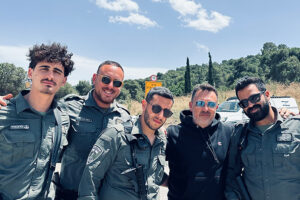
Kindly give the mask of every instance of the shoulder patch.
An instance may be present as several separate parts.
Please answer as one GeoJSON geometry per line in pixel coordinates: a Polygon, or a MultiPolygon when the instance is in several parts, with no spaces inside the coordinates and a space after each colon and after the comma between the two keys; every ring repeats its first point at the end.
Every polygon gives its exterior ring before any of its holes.
{"type": "Polygon", "coordinates": [[[80,100],[84,100],[84,96],[80,96],[76,94],[70,94],[66,96],[62,99],[65,101],[80,100]]]}
{"type": "Polygon", "coordinates": [[[130,113],[126,107],[121,104],[117,103],[116,102],[116,106],[121,109],[128,113],[130,116],[130,113]]]}
{"type": "Polygon", "coordinates": [[[89,164],[96,160],[99,156],[103,154],[104,151],[100,146],[94,145],[89,155],[87,160],[87,164],[89,164]]]}

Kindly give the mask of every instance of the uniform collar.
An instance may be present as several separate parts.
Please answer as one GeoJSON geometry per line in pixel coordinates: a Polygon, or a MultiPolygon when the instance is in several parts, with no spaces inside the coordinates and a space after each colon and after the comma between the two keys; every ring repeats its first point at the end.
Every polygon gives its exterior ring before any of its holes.
{"type": "MultiPolygon", "coordinates": [[[[32,108],[24,97],[26,95],[31,91],[29,90],[23,90],[11,101],[15,101],[16,103],[16,110],[17,114],[18,114],[28,109],[34,111],[33,108],[32,108]]],[[[54,99],[50,106],[49,110],[47,112],[57,107],[57,103],[54,99]]]]}

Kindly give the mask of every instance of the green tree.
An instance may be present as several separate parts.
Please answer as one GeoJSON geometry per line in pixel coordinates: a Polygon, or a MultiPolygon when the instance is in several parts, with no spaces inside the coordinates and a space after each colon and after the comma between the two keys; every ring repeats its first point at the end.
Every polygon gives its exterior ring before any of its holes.
{"type": "Polygon", "coordinates": [[[26,74],[25,70],[24,69],[20,67],[16,67],[14,64],[4,63],[0,63],[0,94],[5,95],[5,94],[12,93],[14,96],[18,94],[18,92],[25,88],[26,74]]]}
{"type": "Polygon", "coordinates": [[[190,71],[189,58],[187,57],[186,65],[185,78],[185,89],[184,87],[185,94],[187,94],[191,92],[191,76],[190,71]]]}
{"type": "Polygon", "coordinates": [[[58,92],[56,93],[55,98],[55,99],[59,99],[69,94],[78,94],[78,93],[74,87],[73,88],[71,84],[67,82],[64,86],[60,88],[58,92]]]}
{"type": "Polygon", "coordinates": [[[213,74],[213,66],[211,58],[211,56],[210,52],[208,53],[209,57],[209,64],[208,75],[208,79],[207,79],[209,84],[214,85],[213,74]]]}
{"type": "Polygon", "coordinates": [[[144,93],[138,81],[134,80],[126,80],[124,81],[124,85],[123,87],[129,92],[131,99],[135,100],[140,101],[144,98],[144,93]]]}
{"type": "Polygon", "coordinates": [[[80,95],[85,95],[92,89],[92,85],[88,82],[90,81],[82,80],[80,81],[79,81],[77,85],[76,84],[75,88],[79,94],[80,95]]]}

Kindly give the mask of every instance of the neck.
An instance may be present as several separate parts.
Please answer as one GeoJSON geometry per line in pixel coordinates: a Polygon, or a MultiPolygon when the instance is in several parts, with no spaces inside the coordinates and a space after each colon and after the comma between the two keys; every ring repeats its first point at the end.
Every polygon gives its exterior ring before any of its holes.
{"type": "Polygon", "coordinates": [[[270,105],[269,113],[265,118],[259,121],[255,122],[256,126],[260,126],[272,124],[276,121],[276,116],[271,106],[270,105]]]}
{"type": "Polygon", "coordinates": [[[96,96],[95,91],[95,89],[92,93],[92,95],[97,105],[101,108],[109,108],[111,104],[109,102],[108,104],[103,102],[104,101],[98,100],[100,99],[96,96]]]}
{"type": "Polygon", "coordinates": [[[150,129],[149,127],[145,122],[143,114],[140,119],[142,130],[145,135],[146,135],[149,140],[151,144],[152,146],[153,144],[156,136],[155,135],[155,130],[150,129]]]}
{"type": "Polygon", "coordinates": [[[31,91],[23,97],[25,98],[25,99],[29,104],[32,108],[39,112],[44,112],[48,111],[49,108],[54,98],[54,95],[43,94],[39,93],[38,94],[31,91]]]}

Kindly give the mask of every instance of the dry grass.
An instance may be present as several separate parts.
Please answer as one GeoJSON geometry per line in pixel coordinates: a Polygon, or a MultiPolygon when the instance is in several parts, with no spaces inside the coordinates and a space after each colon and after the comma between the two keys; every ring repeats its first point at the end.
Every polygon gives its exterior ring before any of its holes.
{"type": "MultiPolygon", "coordinates": [[[[272,95],[277,96],[290,96],[296,99],[298,106],[300,105],[300,83],[293,83],[288,86],[275,83],[277,84],[268,84],[267,87],[272,95]]],[[[180,111],[184,110],[189,108],[189,103],[191,96],[192,95],[187,95],[189,96],[176,97],[175,96],[173,108],[172,106],[173,116],[169,119],[168,119],[165,125],[166,127],[170,124],[177,124],[180,122],[179,117],[180,111]]],[[[136,115],[141,114],[142,110],[141,103],[140,103],[136,101],[131,101],[126,105],[132,115],[136,115]]],[[[235,96],[235,91],[233,90],[229,90],[231,91],[220,91],[219,94],[219,103],[220,103],[224,101],[229,97],[235,96]]]]}

